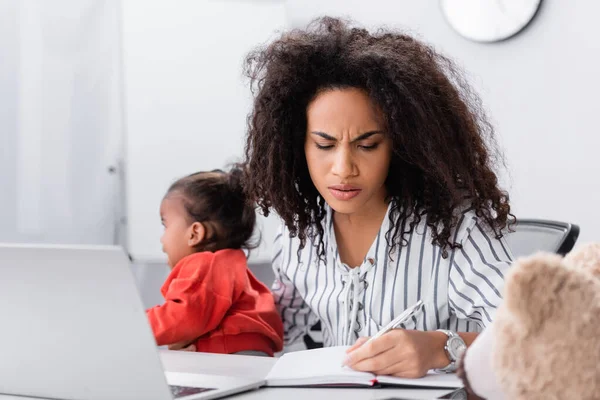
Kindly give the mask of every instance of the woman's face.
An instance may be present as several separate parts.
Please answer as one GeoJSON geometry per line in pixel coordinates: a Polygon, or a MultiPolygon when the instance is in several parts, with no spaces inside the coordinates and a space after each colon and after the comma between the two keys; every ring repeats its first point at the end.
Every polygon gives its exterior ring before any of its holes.
{"type": "Polygon", "coordinates": [[[363,90],[352,88],[345,89],[333,89],[320,92],[307,107],[307,129],[305,143],[305,154],[311,179],[321,195],[334,211],[344,214],[362,213],[374,207],[378,208],[385,203],[386,191],[384,183],[388,174],[392,150],[392,144],[389,136],[384,130],[383,116],[363,90]]]}

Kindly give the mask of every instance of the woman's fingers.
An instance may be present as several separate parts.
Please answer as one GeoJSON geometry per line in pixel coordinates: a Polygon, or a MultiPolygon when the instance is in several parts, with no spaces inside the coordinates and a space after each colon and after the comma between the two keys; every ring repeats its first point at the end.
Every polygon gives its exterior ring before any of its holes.
{"type": "Polygon", "coordinates": [[[360,337],[351,347],[346,350],[346,353],[349,353],[355,350],[361,346],[365,343],[366,343],[369,338],[367,337],[360,337]]]}
{"type": "Polygon", "coordinates": [[[418,378],[422,377],[427,373],[427,369],[424,369],[419,361],[415,358],[413,354],[409,352],[404,352],[399,348],[395,346],[390,348],[386,351],[378,354],[374,357],[365,359],[354,364],[352,368],[359,371],[371,372],[377,375],[389,375],[406,378],[418,378]]]}
{"type": "MultiPolygon", "coordinates": [[[[381,353],[385,352],[395,345],[394,340],[390,340],[387,334],[368,342],[363,343],[363,344],[347,354],[344,364],[356,370],[355,366],[359,363],[372,358],[381,353]]],[[[363,371],[367,369],[359,369],[363,371]]]]}
{"type": "Polygon", "coordinates": [[[379,375],[388,375],[403,376],[401,375],[397,375],[402,373],[406,368],[406,364],[407,364],[405,359],[401,359],[397,362],[392,364],[382,369],[375,371],[373,371],[374,374],[379,375]]]}
{"type": "Polygon", "coordinates": [[[398,363],[403,361],[403,359],[397,355],[393,348],[390,348],[385,351],[375,354],[372,356],[363,358],[355,362],[351,365],[348,365],[353,369],[359,371],[370,372],[383,371],[398,363]]]}
{"type": "Polygon", "coordinates": [[[410,332],[401,329],[397,329],[387,333],[378,338],[358,346],[359,342],[354,345],[355,349],[348,352],[345,364],[353,369],[360,371],[371,372],[380,375],[391,375],[409,378],[416,378],[424,376],[427,373],[428,367],[424,361],[423,355],[419,345],[426,338],[418,335],[418,333],[410,332]]]}
{"type": "Polygon", "coordinates": [[[377,375],[387,375],[399,377],[404,378],[420,378],[426,375],[427,370],[420,367],[419,363],[416,363],[411,359],[407,357],[403,357],[398,363],[392,364],[385,368],[374,372],[377,375]]]}

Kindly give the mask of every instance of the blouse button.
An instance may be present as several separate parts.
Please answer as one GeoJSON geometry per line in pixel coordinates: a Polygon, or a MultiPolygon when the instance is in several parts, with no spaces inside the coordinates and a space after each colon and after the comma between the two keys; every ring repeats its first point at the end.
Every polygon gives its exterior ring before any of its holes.
{"type": "Polygon", "coordinates": [[[368,258],[367,260],[371,265],[372,267],[375,263],[375,260],[372,258],[368,258]]]}
{"type": "Polygon", "coordinates": [[[358,311],[364,310],[363,309],[364,307],[362,303],[360,302],[358,302],[358,311]]]}

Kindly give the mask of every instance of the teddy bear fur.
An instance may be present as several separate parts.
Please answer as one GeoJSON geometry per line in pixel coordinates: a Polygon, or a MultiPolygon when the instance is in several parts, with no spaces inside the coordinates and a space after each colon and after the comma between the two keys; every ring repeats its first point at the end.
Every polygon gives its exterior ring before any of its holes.
{"type": "Polygon", "coordinates": [[[517,260],[506,276],[503,305],[497,310],[493,326],[493,348],[491,354],[491,366],[496,380],[506,399],[547,399],[600,399],[600,243],[584,245],[563,258],[557,255],[541,253],[517,260]]]}

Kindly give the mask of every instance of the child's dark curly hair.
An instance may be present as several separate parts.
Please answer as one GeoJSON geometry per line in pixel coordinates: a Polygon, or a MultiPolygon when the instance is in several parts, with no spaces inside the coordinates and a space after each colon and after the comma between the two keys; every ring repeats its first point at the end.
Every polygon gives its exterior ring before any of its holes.
{"type": "Polygon", "coordinates": [[[500,189],[494,169],[496,162],[503,160],[496,149],[492,126],[487,121],[480,102],[454,64],[432,48],[403,33],[383,31],[373,34],[338,19],[326,17],[315,21],[305,30],[296,30],[286,33],[265,48],[254,51],[246,59],[246,74],[250,77],[255,98],[253,111],[248,120],[249,127],[245,151],[247,164],[246,189],[266,215],[272,207],[279,215],[293,236],[298,236],[303,248],[307,237],[316,241],[320,258],[324,254],[322,221],[325,215],[325,203],[310,179],[304,152],[304,145],[307,126],[306,107],[320,90],[351,87],[363,89],[383,112],[387,131],[393,142],[393,153],[386,186],[389,199],[393,201],[390,217],[392,224],[386,237],[393,247],[406,244],[405,236],[425,215],[433,236],[433,242],[441,246],[445,258],[448,247],[457,248],[451,233],[467,203],[487,224],[498,238],[502,236],[501,231],[516,219],[510,212],[508,195],[500,189]],[[407,226],[395,223],[399,215],[404,222],[409,215],[414,217],[407,226]]]}
{"type": "Polygon", "coordinates": [[[167,196],[176,193],[182,196],[184,206],[190,221],[204,223],[210,233],[197,247],[196,251],[215,251],[223,249],[245,249],[249,250],[257,247],[252,238],[254,232],[256,220],[255,205],[247,198],[243,188],[243,172],[241,166],[235,165],[227,172],[218,170],[198,172],[182,178],[173,183],[167,191],[167,196]]]}

